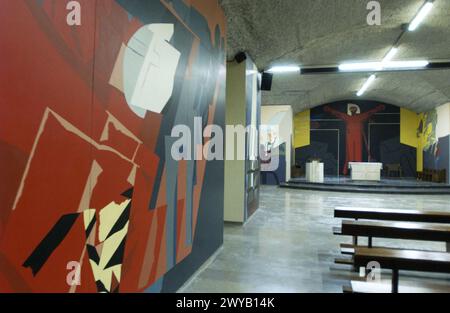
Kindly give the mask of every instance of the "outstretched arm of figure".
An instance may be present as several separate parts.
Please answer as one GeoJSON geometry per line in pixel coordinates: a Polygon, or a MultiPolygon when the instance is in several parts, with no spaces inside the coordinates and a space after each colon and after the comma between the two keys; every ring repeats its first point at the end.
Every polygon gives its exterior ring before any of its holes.
{"type": "Polygon", "coordinates": [[[325,106],[324,109],[324,111],[337,117],[338,118],[345,120],[348,118],[348,115],[344,113],[331,108],[330,106],[325,106]]]}
{"type": "Polygon", "coordinates": [[[375,108],[364,113],[361,113],[360,116],[362,120],[365,120],[369,118],[373,115],[381,111],[385,110],[385,105],[380,105],[375,108]]]}

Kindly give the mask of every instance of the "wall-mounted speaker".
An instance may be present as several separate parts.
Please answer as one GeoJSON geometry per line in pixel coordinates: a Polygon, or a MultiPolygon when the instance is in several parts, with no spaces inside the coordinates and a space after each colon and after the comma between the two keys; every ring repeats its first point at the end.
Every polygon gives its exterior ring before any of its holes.
{"type": "Polygon", "coordinates": [[[272,73],[266,73],[265,71],[262,75],[261,88],[261,90],[266,91],[271,91],[272,87],[273,75],[272,73]]]}
{"type": "Polygon", "coordinates": [[[235,59],[237,63],[241,63],[245,61],[247,58],[247,56],[245,52],[241,52],[237,54],[236,53],[235,59]]]}

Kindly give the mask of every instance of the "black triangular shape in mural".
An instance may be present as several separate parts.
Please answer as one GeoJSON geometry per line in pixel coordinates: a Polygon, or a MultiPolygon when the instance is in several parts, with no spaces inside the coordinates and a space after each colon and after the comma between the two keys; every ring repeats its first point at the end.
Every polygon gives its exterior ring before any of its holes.
{"type": "Polygon", "coordinates": [[[109,291],[107,290],[102,282],[98,280],[97,282],[96,280],[96,283],[97,289],[99,293],[109,293],[109,291]]]}
{"type": "Polygon", "coordinates": [[[131,207],[131,202],[130,202],[117,220],[112,228],[108,234],[106,238],[107,239],[119,231],[123,229],[129,220],[130,213],[131,207]]]}
{"type": "Polygon", "coordinates": [[[107,264],[104,269],[107,269],[114,266],[122,264],[123,260],[124,253],[125,247],[126,238],[125,236],[117,249],[107,264]]]}
{"type": "Polygon", "coordinates": [[[49,232],[23,264],[23,267],[27,268],[31,268],[34,277],[36,276],[53,252],[61,243],[65,238],[75,223],[80,214],[78,213],[64,215],[60,218],[49,232]]]}
{"type": "Polygon", "coordinates": [[[132,199],[133,194],[134,190],[134,188],[131,188],[121,194],[123,196],[129,199],[132,199]]]}
{"type": "Polygon", "coordinates": [[[88,227],[87,227],[85,232],[86,236],[86,238],[90,238],[89,237],[95,225],[96,221],[96,217],[94,214],[94,216],[88,227]]]}
{"type": "Polygon", "coordinates": [[[100,261],[100,258],[97,251],[95,247],[91,245],[86,245],[88,253],[89,259],[93,261],[98,265],[100,261]]]}

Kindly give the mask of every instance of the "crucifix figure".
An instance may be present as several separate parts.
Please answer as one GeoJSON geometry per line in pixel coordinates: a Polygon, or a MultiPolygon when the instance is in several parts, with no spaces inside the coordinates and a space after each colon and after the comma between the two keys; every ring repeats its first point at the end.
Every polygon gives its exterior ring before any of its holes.
{"type": "Polygon", "coordinates": [[[324,109],[324,111],[333,115],[342,120],[346,122],[346,159],[343,171],[343,175],[348,175],[348,162],[362,162],[362,158],[363,138],[364,132],[363,128],[364,124],[372,115],[385,109],[385,105],[380,105],[375,108],[364,113],[358,113],[358,108],[355,106],[351,106],[349,114],[344,113],[331,108],[332,107],[326,106],[324,109]]]}

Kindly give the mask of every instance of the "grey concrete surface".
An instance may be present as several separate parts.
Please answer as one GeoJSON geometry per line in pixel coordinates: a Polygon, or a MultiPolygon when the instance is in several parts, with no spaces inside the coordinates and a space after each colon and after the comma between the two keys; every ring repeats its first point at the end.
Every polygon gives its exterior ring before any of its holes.
{"type": "MultiPolygon", "coordinates": [[[[328,66],[350,61],[380,61],[388,52],[401,32],[402,24],[409,23],[417,13],[425,0],[379,0],[381,7],[381,25],[371,26],[367,24],[367,8],[368,0],[221,0],[228,22],[228,58],[232,59],[237,52],[246,51],[253,58],[260,70],[266,69],[272,65],[297,64],[304,66],[328,66]]],[[[271,92],[263,92],[263,104],[273,104],[292,105],[295,113],[332,101],[357,99],[356,93],[367,79],[368,74],[296,75],[275,75],[271,92]]],[[[402,106],[420,112],[426,111],[450,101],[450,70],[437,71],[380,73],[376,82],[365,94],[364,98],[402,106]]],[[[410,60],[425,59],[438,61],[450,59],[450,0],[435,0],[435,7],[418,30],[406,34],[401,43],[400,49],[394,60],[410,60]]]]}

